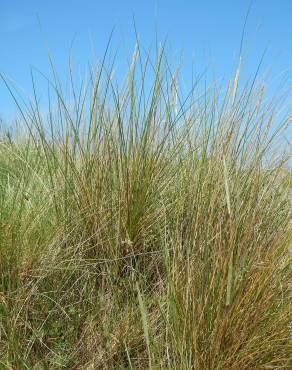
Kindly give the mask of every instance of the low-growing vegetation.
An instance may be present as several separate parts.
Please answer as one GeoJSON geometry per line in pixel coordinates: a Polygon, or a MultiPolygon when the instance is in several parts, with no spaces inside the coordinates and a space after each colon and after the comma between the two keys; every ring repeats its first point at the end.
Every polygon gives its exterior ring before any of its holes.
{"type": "Polygon", "coordinates": [[[292,116],[280,112],[278,103],[265,98],[265,86],[258,83],[257,76],[241,87],[239,83],[240,65],[226,89],[214,82],[203,88],[202,77],[194,78],[190,94],[184,95],[180,92],[179,76],[170,68],[162,47],[154,63],[147,54],[144,59],[138,45],[123,85],[115,82],[112,65],[104,61],[95,69],[89,69],[88,79],[77,86],[70,72],[70,98],[64,91],[56,75],[48,83],[47,114],[40,107],[33,78],[34,96],[27,104],[21,103],[8,81],[1,76],[20,110],[19,130],[2,136],[0,147],[0,364],[3,369],[221,369],[288,369],[291,352],[289,286],[291,275],[289,249],[291,242],[289,188],[291,179],[285,151],[277,147],[292,116]]]}

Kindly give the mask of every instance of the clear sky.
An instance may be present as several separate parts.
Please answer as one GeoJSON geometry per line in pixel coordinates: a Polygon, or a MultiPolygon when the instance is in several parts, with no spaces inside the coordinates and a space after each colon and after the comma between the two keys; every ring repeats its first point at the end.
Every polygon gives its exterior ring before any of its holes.
{"type": "MultiPolygon", "coordinates": [[[[0,0],[0,43],[1,47],[0,72],[14,81],[28,96],[31,92],[30,66],[34,66],[49,76],[48,54],[45,46],[47,42],[52,52],[55,64],[61,76],[66,75],[69,51],[72,46],[74,64],[84,71],[87,63],[103,55],[111,30],[115,27],[112,49],[119,49],[117,64],[127,62],[134,47],[135,39],[133,17],[142,43],[147,48],[155,45],[156,33],[162,42],[167,36],[170,54],[175,58],[183,53],[184,76],[187,80],[192,62],[200,72],[206,65],[210,65],[218,77],[230,77],[234,70],[238,54],[244,20],[250,4],[250,0],[149,0],[145,1],[119,0],[58,0],[45,1],[35,0],[0,0]]],[[[291,83],[292,51],[292,0],[253,0],[248,19],[244,47],[244,77],[255,72],[263,52],[267,48],[262,71],[272,66],[271,81],[279,80],[285,74],[291,83]]],[[[0,83],[0,115],[6,120],[14,116],[16,110],[3,83],[0,83]]]]}

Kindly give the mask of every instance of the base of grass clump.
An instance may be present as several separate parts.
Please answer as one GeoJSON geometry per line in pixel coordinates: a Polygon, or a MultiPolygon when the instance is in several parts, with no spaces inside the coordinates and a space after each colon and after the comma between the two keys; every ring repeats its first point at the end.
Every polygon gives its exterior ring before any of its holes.
{"type": "Polygon", "coordinates": [[[240,90],[238,85],[239,71],[225,92],[214,85],[203,92],[195,85],[187,99],[180,95],[176,78],[170,70],[162,50],[153,66],[148,59],[143,64],[140,52],[136,53],[128,72],[125,84],[121,90],[112,82],[112,73],[103,66],[91,73],[89,81],[77,92],[72,83],[73,101],[68,102],[57,80],[50,82],[49,113],[46,119],[40,112],[37,97],[25,108],[19,105],[23,126],[22,137],[13,135],[0,142],[0,361],[2,368],[13,369],[252,369],[288,368],[289,354],[289,323],[291,319],[291,307],[289,303],[289,272],[291,236],[289,193],[290,170],[285,167],[286,161],[284,151],[276,151],[277,157],[271,155],[275,140],[292,118],[277,119],[277,108],[263,99],[263,88],[254,82],[240,90]]]}

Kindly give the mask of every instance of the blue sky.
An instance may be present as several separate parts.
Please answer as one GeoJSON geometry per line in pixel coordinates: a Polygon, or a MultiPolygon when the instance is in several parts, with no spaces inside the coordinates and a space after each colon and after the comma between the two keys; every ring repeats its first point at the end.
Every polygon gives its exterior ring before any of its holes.
{"type": "MultiPolygon", "coordinates": [[[[1,0],[0,5],[0,41],[1,47],[0,72],[15,82],[25,95],[29,95],[31,91],[30,67],[35,66],[45,74],[49,75],[48,53],[45,45],[48,44],[53,54],[55,66],[61,76],[67,76],[69,50],[72,45],[73,60],[82,75],[88,62],[92,62],[103,55],[111,30],[115,27],[112,45],[112,50],[118,50],[117,64],[125,65],[135,44],[135,38],[133,22],[134,17],[141,42],[147,48],[155,45],[156,33],[159,40],[168,40],[169,52],[174,59],[183,54],[183,78],[189,79],[192,62],[199,73],[207,64],[218,77],[231,77],[237,60],[244,20],[250,4],[250,0],[182,0],[178,1],[152,0],[143,1],[117,0],[98,1],[88,0],[57,1],[21,0],[1,0]]],[[[292,28],[291,24],[292,0],[253,0],[247,24],[244,46],[244,56],[243,77],[255,72],[263,52],[267,47],[262,72],[271,67],[271,86],[285,75],[291,83],[292,51],[292,28]]],[[[16,109],[3,83],[0,83],[0,114],[6,121],[15,116],[16,109]]]]}

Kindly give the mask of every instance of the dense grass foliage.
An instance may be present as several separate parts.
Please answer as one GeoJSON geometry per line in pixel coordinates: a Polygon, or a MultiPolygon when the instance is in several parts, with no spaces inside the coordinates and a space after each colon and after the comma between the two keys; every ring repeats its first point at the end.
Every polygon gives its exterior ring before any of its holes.
{"type": "MultiPolygon", "coordinates": [[[[194,80],[190,94],[184,96],[180,93],[178,75],[172,71],[161,49],[154,64],[147,55],[143,62],[138,46],[123,85],[114,83],[112,66],[104,62],[95,70],[89,70],[89,78],[77,87],[70,73],[70,97],[66,96],[57,78],[48,82],[48,114],[42,113],[36,94],[26,106],[17,100],[22,117],[22,127],[17,134],[3,136],[0,147],[0,364],[3,369],[223,369],[289,369],[291,308],[289,297],[291,229],[289,196],[290,176],[284,152],[276,149],[277,138],[291,121],[290,115],[278,116],[279,107],[265,99],[264,86],[259,86],[256,78],[239,88],[240,65],[225,91],[215,83],[203,90],[200,78],[194,80]]],[[[15,93],[5,79],[14,99],[15,93]]]]}

